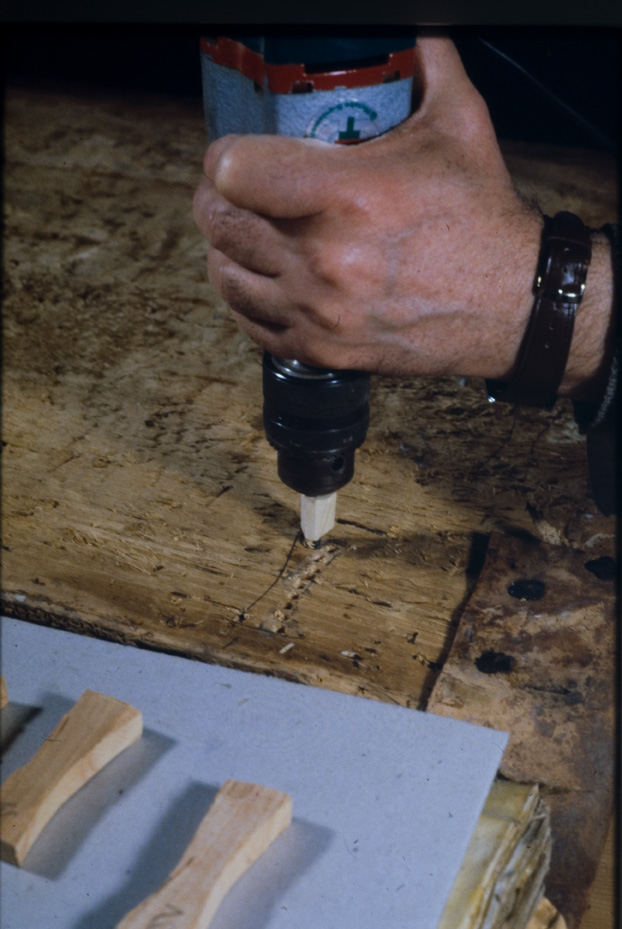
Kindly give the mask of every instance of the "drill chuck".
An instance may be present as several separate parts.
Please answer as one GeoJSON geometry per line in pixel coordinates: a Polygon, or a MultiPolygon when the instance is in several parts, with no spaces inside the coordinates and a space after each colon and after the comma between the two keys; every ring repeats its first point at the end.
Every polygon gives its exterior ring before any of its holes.
{"type": "Polygon", "coordinates": [[[314,497],[333,493],[345,486],[353,476],[355,451],[364,442],[369,421],[369,374],[356,371],[333,371],[306,366],[296,361],[281,360],[265,352],[263,363],[264,423],[267,438],[277,452],[279,478],[291,489],[304,495],[314,497]]]}

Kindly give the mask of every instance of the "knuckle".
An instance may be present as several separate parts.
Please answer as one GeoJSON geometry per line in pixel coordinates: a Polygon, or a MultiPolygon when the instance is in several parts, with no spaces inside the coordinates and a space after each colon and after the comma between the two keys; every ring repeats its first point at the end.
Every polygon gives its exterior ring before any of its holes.
{"type": "Polygon", "coordinates": [[[345,361],[344,354],[339,345],[335,345],[325,339],[317,339],[313,340],[306,340],[303,344],[302,351],[295,356],[305,363],[313,367],[342,369],[346,366],[345,361]]]}
{"type": "Polygon", "coordinates": [[[340,281],[345,266],[348,262],[347,248],[338,243],[315,242],[310,245],[307,255],[308,266],[313,276],[324,283],[334,285],[340,281]]]}
{"type": "Polygon", "coordinates": [[[239,229],[239,218],[236,209],[227,203],[221,203],[215,205],[210,212],[208,230],[208,237],[211,244],[225,252],[236,241],[236,229],[239,229]]]}
{"type": "Polygon", "coordinates": [[[246,317],[251,317],[256,315],[257,309],[251,293],[236,273],[229,269],[221,273],[220,284],[220,292],[223,298],[232,309],[246,317]]]}
{"type": "Polygon", "coordinates": [[[460,136],[465,142],[473,140],[478,143],[477,147],[481,147],[482,141],[494,136],[488,105],[482,96],[473,87],[469,100],[469,104],[459,116],[457,128],[460,136]]]}
{"type": "Polygon", "coordinates": [[[304,357],[303,362],[313,367],[332,367],[332,357],[330,351],[328,351],[325,345],[311,344],[304,347],[303,351],[304,357]]]}
{"type": "Polygon", "coordinates": [[[374,272],[379,260],[377,248],[370,250],[366,242],[353,240],[346,242],[332,243],[314,251],[309,260],[309,269],[314,280],[320,284],[327,296],[343,299],[353,297],[369,286],[373,286],[374,272]]]}

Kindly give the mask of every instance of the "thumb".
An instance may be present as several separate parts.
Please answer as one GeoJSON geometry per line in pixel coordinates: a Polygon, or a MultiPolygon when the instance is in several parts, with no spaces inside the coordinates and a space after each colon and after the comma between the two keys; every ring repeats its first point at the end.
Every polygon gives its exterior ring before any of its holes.
{"type": "Polygon", "coordinates": [[[204,165],[206,173],[222,196],[236,206],[273,218],[293,219],[311,215],[320,211],[332,200],[331,191],[335,184],[331,160],[339,147],[315,140],[269,135],[229,135],[217,140],[208,148],[204,165]]]}
{"type": "Polygon", "coordinates": [[[414,120],[420,119],[431,120],[438,130],[446,130],[450,135],[462,131],[476,135],[482,132],[489,119],[487,106],[467,75],[456,46],[449,38],[443,35],[424,35],[417,39],[417,50],[419,69],[419,79],[422,85],[421,101],[414,120]]]}

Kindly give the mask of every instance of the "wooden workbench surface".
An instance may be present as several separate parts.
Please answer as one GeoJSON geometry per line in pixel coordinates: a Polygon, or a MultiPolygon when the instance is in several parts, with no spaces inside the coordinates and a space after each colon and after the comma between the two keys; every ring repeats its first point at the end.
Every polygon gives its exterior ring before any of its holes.
{"type": "MultiPolygon", "coordinates": [[[[549,413],[488,404],[480,381],[373,379],[369,438],[357,456],[356,478],[339,496],[337,527],[321,550],[311,552],[298,540],[298,498],[277,480],[274,453],[265,441],[261,419],[260,351],[238,331],[205,279],[205,243],[193,225],[191,203],[205,145],[201,101],[114,95],[76,88],[12,88],[7,92],[6,123],[3,452],[4,610],[13,615],[247,669],[417,707],[423,706],[451,643],[455,626],[478,571],[490,531],[526,532],[546,542],[610,556],[614,550],[614,521],[599,515],[589,492],[584,447],[566,402],[549,413]]],[[[593,225],[615,218],[615,163],[604,155],[510,143],[504,147],[516,183],[547,211],[568,207],[593,225]]]]}

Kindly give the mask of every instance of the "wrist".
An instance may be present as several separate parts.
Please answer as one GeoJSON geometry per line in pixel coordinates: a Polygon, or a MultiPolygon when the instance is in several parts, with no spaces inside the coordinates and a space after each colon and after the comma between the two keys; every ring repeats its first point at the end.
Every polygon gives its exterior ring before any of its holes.
{"type": "Polygon", "coordinates": [[[505,382],[511,379],[515,372],[520,350],[532,312],[534,299],[534,286],[542,237],[544,218],[541,212],[534,207],[524,204],[524,213],[516,219],[516,235],[512,238],[508,236],[508,241],[513,241],[512,250],[506,259],[508,270],[512,269],[512,277],[508,278],[507,274],[502,277],[504,291],[502,305],[512,295],[514,299],[509,305],[509,313],[505,320],[504,345],[499,347],[487,378],[505,382]]]}
{"type": "Polygon", "coordinates": [[[558,395],[586,401],[598,399],[606,372],[613,303],[613,274],[610,247],[604,233],[591,233],[575,214],[561,211],[552,219],[545,219],[534,291],[534,302],[510,376],[503,380],[488,380],[489,397],[511,403],[551,408],[558,395]]]}

